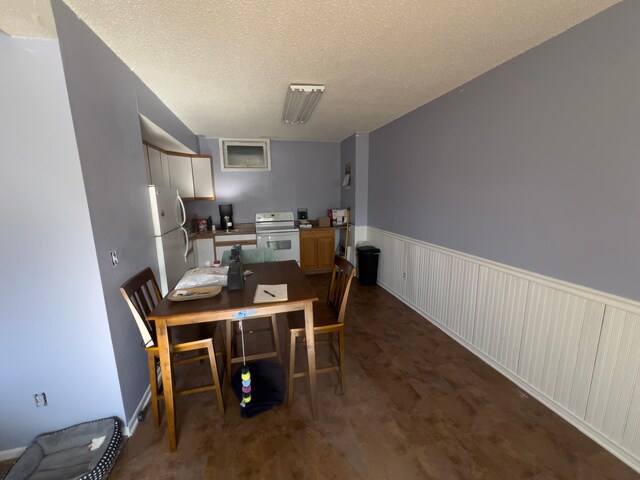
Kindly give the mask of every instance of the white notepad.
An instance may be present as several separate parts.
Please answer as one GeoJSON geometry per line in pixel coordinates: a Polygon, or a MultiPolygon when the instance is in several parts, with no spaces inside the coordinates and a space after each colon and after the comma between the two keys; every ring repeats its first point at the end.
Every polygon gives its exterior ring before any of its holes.
{"type": "Polygon", "coordinates": [[[254,297],[254,303],[264,303],[273,302],[288,301],[287,284],[269,285],[264,285],[258,284],[256,290],[254,297]]]}

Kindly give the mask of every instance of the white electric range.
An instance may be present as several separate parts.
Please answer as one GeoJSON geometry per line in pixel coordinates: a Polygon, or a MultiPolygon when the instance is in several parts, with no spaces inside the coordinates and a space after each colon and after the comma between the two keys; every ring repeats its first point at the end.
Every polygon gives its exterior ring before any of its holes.
{"type": "Polygon", "coordinates": [[[255,225],[257,237],[257,247],[267,247],[273,249],[280,261],[289,260],[294,260],[300,263],[299,231],[295,226],[294,216],[293,212],[269,212],[265,213],[257,213],[255,217],[255,225]]]}

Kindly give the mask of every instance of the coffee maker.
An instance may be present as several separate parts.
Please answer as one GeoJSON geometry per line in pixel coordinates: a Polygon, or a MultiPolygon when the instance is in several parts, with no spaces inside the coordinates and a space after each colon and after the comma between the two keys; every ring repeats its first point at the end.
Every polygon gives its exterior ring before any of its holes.
{"type": "Polygon", "coordinates": [[[233,210],[231,204],[226,204],[222,205],[219,205],[220,221],[222,231],[223,230],[229,231],[229,230],[233,229],[233,210]]]}

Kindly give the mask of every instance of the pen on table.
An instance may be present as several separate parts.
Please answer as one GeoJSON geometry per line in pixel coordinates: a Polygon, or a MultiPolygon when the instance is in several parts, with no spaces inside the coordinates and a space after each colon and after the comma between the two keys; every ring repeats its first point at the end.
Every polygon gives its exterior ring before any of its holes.
{"type": "Polygon", "coordinates": [[[274,298],[277,296],[272,293],[266,290],[263,290],[263,292],[269,295],[274,298]]]}

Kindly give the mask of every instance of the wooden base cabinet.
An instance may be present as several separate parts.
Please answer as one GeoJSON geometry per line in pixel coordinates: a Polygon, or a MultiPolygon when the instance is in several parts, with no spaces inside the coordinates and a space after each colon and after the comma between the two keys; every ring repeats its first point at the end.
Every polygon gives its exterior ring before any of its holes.
{"type": "Polygon", "coordinates": [[[301,268],[305,271],[321,271],[332,270],[335,247],[335,232],[333,228],[316,228],[307,230],[300,229],[300,246],[301,268]]]}

